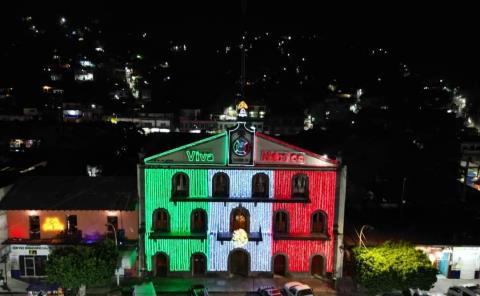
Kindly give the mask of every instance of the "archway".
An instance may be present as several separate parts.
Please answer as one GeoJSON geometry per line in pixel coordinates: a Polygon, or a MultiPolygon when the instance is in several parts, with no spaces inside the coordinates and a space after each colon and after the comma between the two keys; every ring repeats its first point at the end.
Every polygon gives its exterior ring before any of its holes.
{"type": "Polygon", "coordinates": [[[194,276],[198,276],[205,275],[206,271],[206,257],[204,254],[200,253],[196,253],[192,255],[191,263],[192,265],[192,273],[194,276]]]}
{"type": "Polygon", "coordinates": [[[250,263],[249,256],[249,255],[245,250],[241,249],[235,249],[237,250],[232,250],[229,255],[228,262],[228,269],[231,274],[236,275],[244,276],[248,276],[250,263]]]}
{"type": "Polygon", "coordinates": [[[282,254],[278,254],[277,256],[276,254],[273,260],[273,271],[274,275],[279,275],[284,276],[286,275],[287,267],[287,260],[286,256],[282,254]]]}
{"type": "Polygon", "coordinates": [[[159,277],[166,277],[168,272],[168,257],[163,253],[159,253],[154,256],[155,267],[155,275],[159,277]]]}
{"type": "Polygon", "coordinates": [[[311,260],[311,275],[316,275],[323,276],[325,273],[325,258],[321,255],[314,255],[311,260]]]}

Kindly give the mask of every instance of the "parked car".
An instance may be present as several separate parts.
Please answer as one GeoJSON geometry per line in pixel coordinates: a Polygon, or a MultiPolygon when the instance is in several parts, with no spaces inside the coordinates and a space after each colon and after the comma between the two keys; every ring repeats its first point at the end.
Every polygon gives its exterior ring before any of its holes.
{"type": "Polygon", "coordinates": [[[466,284],[468,285],[458,286],[453,286],[449,288],[447,292],[447,296],[476,296],[480,295],[480,288],[478,285],[470,284],[466,284]]]}
{"type": "Polygon", "coordinates": [[[472,291],[477,295],[480,295],[480,285],[471,283],[469,284],[465,284],[461,286],[464,287],[472,291]]]}
{"type": "Polygon", "coordinates": [[[409,294],[411,292],[407,291],[403,291],[403,292],[399,290],[392,290],[394,291],[379,293],[381,294],[377,294],[377,296],[414,296],[409,294]]]}
{"type": "Polygon", "coordinates": [[[36,282],[29,285],[26,290],[28,296],[36,296],[57,295],[63,295],[64,293],[63,289],[57,284],[52,284],[40,282],[36,282]]]}
{"type": "Polygon", "coordinates": [[[282,296],[281,290],[276,288],[272,286],[267,286],[269,287],[264,287],[260,288],[257,290],[257,294],[261,296],[282,296]]]}
{"type": "Polygon", "coordinates": [[[199,284],[200,285],[195,285],[190,288],[188,295],[191,296],[209,296],[207,288],[203,285],[199,284]]]}
{"type": "Polygon", "coordinates": [[[444,296],[444,294],[437,292],[431,292],[423,290],[421,290],[417,288],[410,288],[408,289],[403,291],[397,290],[395,290],[388,292],[377,294],[377,296],[444,296]]]}
{"type": "Polygon", "coordinates": [[[289,282],[284,285],[284,289],[285,291],[288,296],[314,296],[313,291],[310,286],[307,285],[299,282],[289,282]]]}
{"type": "Polygon", "coordinates": [[[407,296],[431,296],[435,295],[436,296],[440,296],[438,295],[442,293],[434,293],[427,291],[416,288],[411,288],[404,292],[407,296]]]}

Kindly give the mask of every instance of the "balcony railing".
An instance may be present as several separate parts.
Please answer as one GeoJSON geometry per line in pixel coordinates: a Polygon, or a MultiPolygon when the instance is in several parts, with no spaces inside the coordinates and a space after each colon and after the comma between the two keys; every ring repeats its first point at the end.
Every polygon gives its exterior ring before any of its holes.
{"type": "Polygon", "coordinates": [[[309,198],[289,197],[291,198],[278,198],[274,197],[270,198],[260,197],[171,197],[170,201],[175,203],[180,202],[221,202],[225,203],[230,202],[237,202],[260,203],[303,203],[303,204],[312,202],[309,198]]]}
{"type": "Polygon", "coordinates": [[[204,240],[208,237],[207,236],[206,232],[169,232],[155,231],[151,231],[149,235],[149,239],[193,239],[204,240]]]}
{"type": "Polygon", "coordinates": [[[324,233],[282,233],[274,232],[273,235],[273,239],[276,240],[330,240],[330,236],[328,234],[324,233]]]}

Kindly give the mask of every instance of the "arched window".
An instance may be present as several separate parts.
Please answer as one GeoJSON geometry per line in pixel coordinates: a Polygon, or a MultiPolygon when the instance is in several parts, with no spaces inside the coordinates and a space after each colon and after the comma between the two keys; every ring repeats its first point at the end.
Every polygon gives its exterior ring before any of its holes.
{"type": "Polygon", "coordinates": [[[175,197],[188,197],[189,195],[189,180],[188,176],[184,173],[178,173],[173,176],[172,181],[172,196],[175,197]]]}
{"type": "Polygon", "coordinates": [[[308,182],[308,177],[305,175],[301,174],[297,174],[293,176],[292,181],[292,197],[297,198],[308,198],[309,196],[308,187],[309,189],[308,182]]]}
{"type": "Polygon", "coordinates": [[[192,274],[195,276],[200,276],[205,275],[206,271],[206,256],[202,253],[193,253],[191,257],[191,266],[192,274]]]}
{"type": "Polygon", "coordinates": [[[311,233],[318,233],[325,234],[326,232],[326,227],[327,223],[326,214],[322,211],[317,211],[312,214],[311,219],[311,233]]]}
{"type": "Polygon", "coordinates": [[[212,193],[213,197],[229,197],[229,178],[227,174],[223,173],[219,172],[221,173],[216,173],[213,177],[212,182],[213,188],[212,193]]]}
{"type": "Polygon", "coordinates": [[[283,211],[276,211],[274,217],[274,233],[283,234],[287,234],[289,230],[289,220],[288,213],[283,211]]]}
{"type": "Polygon", "coordinates": [[[253,176],[252,181],[252,197],[261,198],[268,198],[269,194],[269,180],[268,176],[264,173],[258,173],[253,176]]]}
{"type": "Polygon", "coordinates": [[[168,211],[165,209],[158,209],[154,212],[153,217],[153,225],[154,231],[161,232],[169,232],[170,230],[170,219],[168,211]]]}
{"type": "Polygon", "coordinates": [[[250,219],[250,215],[248,211],[248,210],[242,207],[239,207],[232,210],[230,216],[230,231],[232,232],[238,229],[242,229],[249,233],[250,219]]]}
{"type": "Polygon", "coordinates": [[[205,233],[207,230],[207,215],[204,209],[196,209],[192,211],[191,216],[191,232],[194,233],[205,233]]]}

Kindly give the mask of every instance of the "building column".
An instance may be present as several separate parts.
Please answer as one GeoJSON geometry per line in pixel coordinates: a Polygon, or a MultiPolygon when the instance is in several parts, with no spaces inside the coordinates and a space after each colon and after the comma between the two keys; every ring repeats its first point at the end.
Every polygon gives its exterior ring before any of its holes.
{"type": "Polygon", "coordinates": [[[337,183],[336,190],[337,194],[336,199],[335,208],[334,235],[334,263],[333,278],[335,281],[335,286],[340,278],[342,278],[343,274],[343,266],[344,250],[343,246],[344,228],[345,201],[346,197],[346,189],[347,167],[342,165],[337,172],[337,183]]]}
{"type": "Polygon", "coordinates": [[[144,182],[144,169],[143,165],[139,164],[137,166],[137,193],[139,209],[139,215],[138,213],[139,223],[139,227],[138,232],[139,236],[138,245],[138,276],[143,277],[146,275],[145,246],[145,196],[144,187],[145,189],[144,182]]]}

